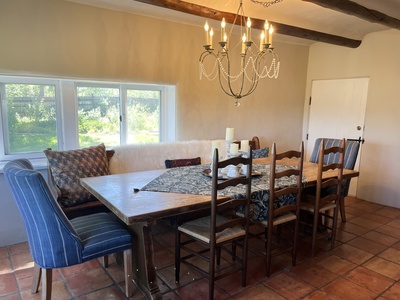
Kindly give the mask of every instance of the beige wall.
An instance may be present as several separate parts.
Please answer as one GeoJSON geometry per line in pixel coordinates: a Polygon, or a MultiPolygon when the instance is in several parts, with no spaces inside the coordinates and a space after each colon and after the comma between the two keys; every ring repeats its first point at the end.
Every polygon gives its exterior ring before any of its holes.
{"type": "Polygon", "coordinates": [[[365,36],[361,45],[356,49],[350,49],[318,43],[310,47],[305,106],[305,124],[308,117],[308,100],[311,90],[311,81],[317,79],[331,79],[361,77],[370,77],[366,112],[364,137],[366,142],[362,147],[360,166],[360,173],[357,194],[359,198],[400,208],[400,192],[399,177],[400,161],[399,157],[400,147],[400,138],[399,134],[400,122],[400,31],[393,29],[365,36]]]}
{"type": "Polygon", "coordinates": [[[274,44],[281,60],[280,77],[276,80],[263,80],[254,94],[243,99],[240,107],[235,107],[233,99],[225,95],[221,90],[217,82],[210,82],[206,79],[199,80],[198,59],[203,49],[204,35],[202,23],[195,27],[126,13],[107,10],[59,0],[0,0],[0,41],[0,74],[33,74],[48,76],[95,79],[117,81],[170,84],[177,85],[177,140],[225,138],[225,127],[235,127],[235,138],[242,139],[258,135],[263,146],[269,146],[274,141],[278,143],[278,150],[298,146],[301,139],[302,122],[308,54],[308,47],[283,44],[274,44]]]}

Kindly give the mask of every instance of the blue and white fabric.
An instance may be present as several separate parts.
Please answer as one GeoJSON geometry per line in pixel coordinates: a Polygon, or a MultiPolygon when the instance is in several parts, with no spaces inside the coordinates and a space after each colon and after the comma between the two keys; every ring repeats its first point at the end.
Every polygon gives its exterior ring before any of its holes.
{"type": "Polygon", "coordinates": [[[118,220],[114,219],[105,213],[100,213],[68,220],[49,190],[47,183],[41,174],[33,169],[32,165],[27,159],[19,159],[7,163],[4,168],[5,176],[22,217],[28,238],[31,255],[36,264],[45,269],[65,267],[81,263],[91,259],[131,248],[131,235],[118,220]]]}
{"type": "MultiPolygon", "coordinates": [[[[207,195],[211,195],[212,185],[211,177],[207,176],[208,172],[203,172],[211,167],[208,163],[204,165],[190,166],[170,169],[146,185],[142,190],[149,191],[165,192],[189,194],[207,195]]],[[[252,194],[251,199],[250,214],[252,221],[262,221],[268,219],[269,179],[269,165],[263,165],[253,164],[253,171],[263,174],[260,176],[253,176],[252,181],[252,194]]],[[[238,186],[236,187],[230,187],[218,192],[218,196],[227,196],[233,198],[237,198],[244,197],[243,192],[243,187],[238,186]]],[[[296,185],[296,177],[282,177],[277,182],[277,188],[296,185]]],[[[296,199],[294,196],[287,196],[278,199],[275,203],[276,207],[280,207],[286,205],[294,203],[296,199]]],[[[281,170],[285,168],[291,168],[286,166],[277,166],[277,169],[281,170]]],[[[304,176],[304,181],[306,180],[304,176]]]]}

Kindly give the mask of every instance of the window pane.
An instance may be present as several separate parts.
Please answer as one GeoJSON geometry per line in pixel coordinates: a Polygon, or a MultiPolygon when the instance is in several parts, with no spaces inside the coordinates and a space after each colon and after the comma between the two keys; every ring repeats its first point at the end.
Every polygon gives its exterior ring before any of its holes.
{"type": "Polygon", "coordinates": [[[77,87],[78,107],[78,120],[79,144],[80,148],[96,145],[103,143],[107,146],[114,146],[120,144],[120,128],[119,124],[120,108],[120,101],[119,88],[89,87],[77,87]]]}
{"type": "Polygon", "coordinates": [[[6,106],[3,115],[3,122],[5,130],[4,134],[5,146],[5,154],[13,154],[29,152],[41,152],[48,147],[58,150],[56,122],[56,108],[55,85],[29,84],[4,84],[5,91],[6,106]]]}
{"type": "Polygon", "coordinates": [[[160,139],[160,118],[161,92],[152,90],[127,90],[127,110],[128,126],[127,143],[157,143],[160,139]]]}

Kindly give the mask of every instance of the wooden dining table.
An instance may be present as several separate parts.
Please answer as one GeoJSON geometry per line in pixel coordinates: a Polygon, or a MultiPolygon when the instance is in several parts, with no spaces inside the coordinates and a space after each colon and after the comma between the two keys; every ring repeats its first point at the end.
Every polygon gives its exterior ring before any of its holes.
{"type": "MultiPolygon", "coordinates": [[[[132,234],[133,242],[133,279],[135,283],[143,292],[148,299],[161,299],[161,293],[157,281],[156,270],[154,262],[154,253],[152,237],[152,227],[158,219],[174,216],[203,209],[209,207],[211,198],[209,195],[189,194],[166,192],[145,191],[141,189],[168,170],[165,169],[158,170],[144,171],[95,177],[81,178],[81,185],[89,191],[126,224],[132,234]]],[[[316,185],[318,165],[314,163],[304,162],[303,171],[305,178],[304,187],[316,185]]],[[[345,169],[343,173],[343,179],[359,176],[359,172],[345,169]]],[[[294,158],[279,162],[279,164],[289,166],[298,164],[294,158]]],[[[269,164],[269,158],[253,159],[253,164],[269,164]]],[[[326,177],[338,175],[333,171],[326,177]]]]}

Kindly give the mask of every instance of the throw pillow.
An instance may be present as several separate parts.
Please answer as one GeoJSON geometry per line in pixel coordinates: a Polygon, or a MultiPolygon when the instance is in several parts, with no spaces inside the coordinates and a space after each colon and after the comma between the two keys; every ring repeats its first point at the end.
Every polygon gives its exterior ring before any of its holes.
{"type": "Polygon", "coordinates": [[[72,206],[91,201],[96,199],[93,195],[80,185],[80,178],[109,175],[109,167],[104,143],[99,145],[76,150],[59,151],[51,150],[43,150],[46,156],[55,182],[61,191],[61,197],[58,199],[62,206],[67,207],[72,206]]]}
{"type": "Polygon", "coordinates": [[[183,159],[165,160],[165,164],[166,168],[172,168],[179,167],[196,165],[200,165],[201,163],[201,159],[200,157],[196,157],[196,158],[183,159]]]}
{"type": "Polygon", "coordinates": [[[253,159],[258,158],[263,158],[268,157],[269,152],[269,148],[267,147],[263,148],[261,148],[256,150],[252,150],[252,157],[253,159]]]}

